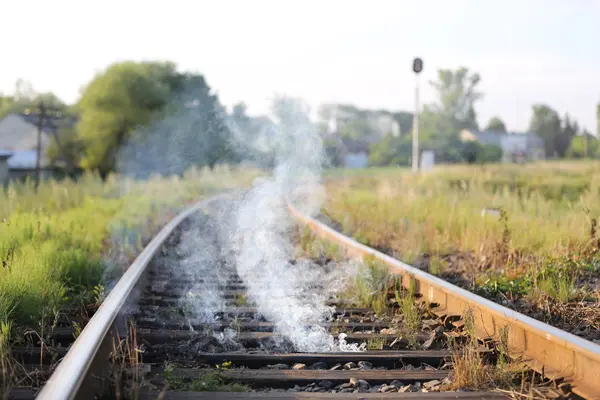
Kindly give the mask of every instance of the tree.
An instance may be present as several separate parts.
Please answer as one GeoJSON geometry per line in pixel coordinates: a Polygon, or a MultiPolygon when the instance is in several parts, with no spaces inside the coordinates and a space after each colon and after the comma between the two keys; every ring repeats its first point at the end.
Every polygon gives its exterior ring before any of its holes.
{"type": "Polygon", "coordinates": [[[600,149],[598,138],[590,133],[586,130],[584,130],[581,135],[578,135],[574,137],[569,148],[567,152],[567,157],[572,158],[597,157],[596,156],[600,155],[599,151],[600,149]]]}
{"type": "Polygon", "coordinates": [[[408,136],[395,137],[391,135],[387,135],[384,139],[372,145],[369,154],[369,166],[409,165],[412,155],[412,138],[408,136]]]}
{"type": "Polygon", "coordinates": [[[554,146],[555,150],[559,157],[563,158],[565,157],[570,146],[574,136],[578,133],[579,129],[577,122],[571,122],[571,121],[568,115],[565,115],[562,128],[556,135],[554,138],[554,146]]]}
{"type": "Polygon", "coordinates": [[[73,127],[65,127],[59,129],[53,140],[51,140],[46,150],[46,156],[52,165],[64,165],[65,169],[67,173],[72,173],[80,164],[85,151],[85,147],[83,142],[73,127]]]}
{"type": "Polygon", "coordinates": [[[210,89],[201,75],[190,73],[172,75],[169,73],[164,75],[158,74],[152,77],[160,82],[166,82],[172,99],[149,115],[150,122],[132,131],[121,144],[116,157],[117,167],[120,172],[132,176],[143,178],[156,173],[164,175],[181,174],[192,165],[205,165],[213,169],[218,162],[234,160],[230,131],[226,123],[226,111],[219,102],[217,96],[211,93],[210,89]]]}
{"type": "Polygon", "coordinates": [[[494,117],[489,120],[487,127],[485,129],[486,131],[490,131],[501,132],[506,133],[507,131],[505,125],[502,120],[498,117],[494,117]]]}
{"type": "Polygon", "coordinates": [[[472,129],[477,130],[478,126],[476,118],[475,103],[480,100],[483,96],[482,92],[477,91],[477,86],[481,80],[480,74],[474,73],[470,73],[467,67],[462,67],[455,71],[448,69],[438,69],[438,81],[430,81],[430,84],[437,90],[440,102],[429,107],[437,116],[439,129],[448,133],[458,132],[463,129],[472,129]]]}
{"type": "Polygon", "coordinates": [[[535,133],[544,140],[546,156],[551,157],[557,153],[556,144],[555,140],[562,130],[560,117],[556,111],[544,104],[534,104],[532,107],[532,115],[529,126],[529,131],[535,133]]]}
{"type": "Polygon", "coordinates": [[[134,62],[128,61],[114,64],[98,75],[87,85],[78,104],[80,119],[77,129],[85,145],[85,154],[81,164],[88,169],[97,169],[103,177],[115,169],[117,153],[124,142],[129,139],[132,133],[141,126],[148,125],[152,120],[173,112],[182,107],[182,102],[171,103],[174,107],[166,108],[167,104],[177,95],[184,101],[186,87],[203,84],[203,78],[193,82],[192,77],[177,73],[174,63],[164,62],[134,62]]]}

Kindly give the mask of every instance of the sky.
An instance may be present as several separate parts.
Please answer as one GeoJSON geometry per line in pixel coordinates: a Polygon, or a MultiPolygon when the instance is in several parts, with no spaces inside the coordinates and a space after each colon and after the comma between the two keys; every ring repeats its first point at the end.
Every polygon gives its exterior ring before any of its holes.
{"type": "Polygon", "coordinates": [[[600,0],[413,0],[340,1],[336,0],[252,0],[170,1],[107,0],[100,2],[57,0],[3,0],[0,9],[0,35],[2,42],[0,65],[0,92],[11,93],[18,77],[30,81],[37,92],[52,91],[68,103],[76,101],[83,86],[112,62],[127,60],[171,60],[181,69],[202,73],[225,106],[244,100],[251,115],[267,112],[270,99],[277,93],[301,97],[314,108],[325,102],[353,103],[358,107],[413,111],[415,107],[414,95],[416,80],[410,67],[415,55],[424,59],[424,69],[419,78],[423,104],[437,100],[429,81],[435,79],[438,69],[465,66],[482,76],[480,87],[485,97],[476,106],[479,124],[484,126],[491,117],[499,116],[511,131],[526,131],[534,103],[546,103],[563,115],[567,112],[592,133],[596,132],[596,105],[600,100],[600,0]]]}

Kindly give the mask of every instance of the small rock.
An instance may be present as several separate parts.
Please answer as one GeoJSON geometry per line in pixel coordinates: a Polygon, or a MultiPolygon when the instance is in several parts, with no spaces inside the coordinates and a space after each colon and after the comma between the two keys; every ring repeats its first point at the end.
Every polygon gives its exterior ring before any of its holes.
{"type": "Polygon", "coordinates": [[[452,382],[450,378],[446,377],[442,380],[442,384],[447,385],[451,384],[452,382]]]}
{"type": "Polygon", "coordinates": [[[373,368],[373,366],[370,362],[364,361],[359,361],[358,363],[358,367],[361,369],[369,370],[373,368]]]}
{"type": "Polygon", "coordinates": [[[427,341],[424,342],[422,346],[423,349],[426,350],[430,348],[437,337],[437,333],[436,331],[432,331],[427,341]]]}
{"type": "Polygon", "coordinates": [[[304,388],[298,385],[295,385],[293,389],[295,391],[302,391],[303,389],[304,388]]]}
{"type": "Polygon", "coordinates": [[[338,370],[342,368],[342,365],[338,363],[339,364],[334,365],[331,369],[330,367],[330,370],[338,370]]]}
{"type": "Polygon", "coordinates": [[[354,391],[354,389],[352,388],[343,388],[345,389],[341,389],[340,392],[341,393],[350,393],[354,391]]]}
{"type": "Polygon", "coordinates": [[[357,381],[358,387],[363,390],[368,390],[371,388],[369,383],[365,380],[360,379],[358,380],[357,381]]]}
{"type": "Polygon", "coordinates": [[[306,365],[301,363],[297,363],[293,365],[292,369],[295,370],[302,370],[306,368],[306,365]]]}
{"type": "Polygon", "coordinates": [[[440,385],[441,385],[442,382],[438,380],[434,380],[426,382],[423,383],[423,387],[427,389],[432,389],[440,385]]]}
{"type": "Polygon", "coordinates": [[[404,386],[404,383],[398,380],[395,380],[393,381],[389,384],[398,388],[399,388],[404,386]]]}
{"type": "Polygon", "coordinates": [[[397,391],[400,393],[410,392],[412,387],[411,385],[406,385],[402,387],[397,391]]]}
{"type": "Polygon", "coordinates": [[[379,390],[381,386],[382,385],[376,385],[372,387],[370,387],[372,388],[368,391],[372,393],[379,392],[379,390]]]}
{"type": "Polygon", "coordinates": [[[349,383],[345,383],[341,385],[341,389],[353,388],[353,385],[352,384],[348,382],[349,383]]]}
{"type": "Polygon", "coordinates": [[[358,367],[356,363],[352,362],[349,362],[344,365],[344,369],[349,370],[353,368],[357,368],[358,367]]]}
{"type": "Polygon", "coordinates": [[[310,368],[313,369],[327,369],[327,364],[324,362],[317,362],[313,364],[312,364],[310,368]]]}
{"type": "Polygon", "coordinates": [[[277,363],[279,364],[268,365],[267,368],[272,369],[277,369],[281,370],[284,369],[288,369],[290,368],[289,365],[281,363],[277,363]]]}
{"type": "Polygon", "coordinates": [[[319,387],[326,389],[324,390],[329,390],[333,388],[334,386],[332,382],[327,380],[325,380],[318,383],[319,387]]]}
{"type": "Polygon", "coordinates": [[[391,328],[384,328],[380,330],[381,335],[382,334],[391,334],[389,335],[397,334],[397,329],[391,328]]]}
{"type": "Polygon", "coordinates": [[[379,392],[387,393],[385,392],[391,392],[397,390],[397,388],[393,386],[385,384],[384,384],[380,387],[379,392]]]}
{"type": "Polygon", "coordinates": [[[357,387],[357,382],[356,378],[352,377],[351,377],[349,382],[353,387],[357,387]]]}

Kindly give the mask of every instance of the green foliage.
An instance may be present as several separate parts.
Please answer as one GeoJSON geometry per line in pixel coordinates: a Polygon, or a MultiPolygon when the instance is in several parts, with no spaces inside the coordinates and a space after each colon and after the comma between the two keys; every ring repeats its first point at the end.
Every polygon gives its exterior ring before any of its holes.
{"type": "Polygon", "coordinates": [[[478,126],[474,109],[475,103],[483,97],[483,93],[476,91],[481,79],[480,75],[476,73],[471,73],[467,67],[461,67],[454,71],[449,69],[438,69],[438,80],[430,82],[433,87],[437,90],[439,99],[437,104],[430,106],[431,113],[424,113],[424,126],[427,122],[426,119],[430,117],[437,120],[435,125],[437,129],[433,132],[457,133],[463,129],[478,129],[478,126]]]}
{"type": "Polygon", "coordinates": [[[81,114],[78,130],[86,145],[86,151],[83,161],[83,166],[88,169],[98,169],[103,176],[114,170],[116,152],[132,131],[142,125],[148,124],[156,113],[162,110],[169,100],[175,88],[171,84],[175,75],[175,68],[172,64],[123,62],[114,64],[98,75],[86,86],[78,105],[81,114]]]}
{"type": "Polygon", "coordinates": [[[409,165],[411,157],[412,147],[412,139],[406,136],[394,137],[392,135],[388,135],[380,141],[371,146],[369,157],[369,166],[402,165],[409,165]]]}
{"type": "Polygon", "coordinates": [[[547,105],[543,104],[534,104],[532,107],[532,115],[529,127],[529,131],[534,132],[544,140],[545,146],[546,156],[550,157],[557,156],[562,158],[566,156],[571,144],[571,142],[579,130],[578,124],[571,121],[567,114],[562,122],[557,112],[547,105]]]}
{"type": "Polygon", "coordinates": [[[56,138],[50,142],[46,150],[46,155],[50,163],[54,165],[63,165],[71,171],[79,166],[85,150],[85,143],[83,142],[75,129],[70,127],[61,129],[56,134],[56,138]]]}
{"type": "Polygon", "coordinates": [[[500,161],[502,157],[502,150],[499,146],[493,145],[483,145],[478,142],[472,141],[467,141],[461,145],[460,152],[461,158],[469,164],[478,163],[486,163],[491,162],[491,163],[500,161]]]}
{"type": "Polygon", "coordinates": [[[104,176],[113,171],[119,160],[125,163],[122,168],[137,175],[146,176],[152,172],[167,173],[183,173],[184,168],[193,165],[207,165],[213,168],[218,161],[226,158],[229,150],[227,146],[227,130],[223,123],[224,111],[201,75],[177,72],[174,64],[166,62],[127,62],[115,63],[98,75],[87,85],[78,105],[80,116],[78,132],[85,146],[85,153],[81,163],[84,168],[97,170],[104,176]],[[173,166],[172,162],[164,161],[166,154],[181,165],[173,166]]]}
{"type": "Polygon", "coordinates": [[[373,257],[366,257],[361,265],[357,274],[353,276],[352,281],[346,289],[346,293],[342,298],[347,299],[353,306],[362,307],[373,308],[377,314],[385,314],[388,310],[388,306],[387,302],[388,294],[388,288],[395,284],[395,279],[390,273],[388,267],[377,260],[373,257]]]}
{"type": "Polygon", "coordinates": [[[584,131],[582,135],[575,136],[571,142],[569,149],[566,154],[568,158],[578,158],[591,157],[595,158],[600,156],[600,148],[598,139],[593,135],[586,131],[584,131]]]}
{"type": "Polygon", "coordinates": [[[187,379],[177,376],[172,365],[168,363],[165,367],[163,375],[170,390],[200,392],[244,392],[250,390],[247,386],[237,383],[229,383],[222,375],[221,370],[229,368],[227,367],[217,366],[217,369],[208,373],[200,375],[195,379],[187,379]]]}
{"type": "Polygon", "coordinates": [[[128,182],[129,191],[123,192],[122,181],[110,180],[104,183],[94,176],[86,175],[77,183],[67,181],[59,183],[51,181],[42,183],[36,192],[31,183],[11,184],[0,200],[0,263],[0,320],[14,321],[21,325],[33,326],[45,316],[53,315],[71,305],[78,299],[86,299],[90,302],[101,301],[102,281],[119,277],[125,266],[113,260],[129,259],[141,249],[142,242],[155,232],[168,216],[165,211],[177,211],[188,201],[220,188],[240,186],[256,176],[256,172],[235,175],[227,171],[201,175],[190,170],[184,180],[156,178],[142,183],[128,182]]]}
{"type": "Polygon", "coordinates": [[[544,294],[561,302],[568,302],[577,298],[578,294],[575,283],[577,275],[581,272],[581,267],[580,263],[567,259],[551,259],[546,262],[544,266],[535,272],[535,281],[537,284],[537,290],[539,294],[544,294]]]}
{"type": "Polygon", "coordinates": [[[501,132],[506,133],[507,131],[504,122],[498,117],[494,117],[489,120],[489,121],[485,130],[488,131],[501,132]]]}
{"type": "MultiPolygon", "coordinates": [[[[442,163],[457,163],[462,162],[471,163],[489,163],[501,161],[502,156],[502,149],[494,145],[482,145],[478,142],[470,141],[462,143],[457,134],[433,134],[420,139],[420,144],[423,149],[434,151],[436,158],[436,162],[442,163]]],[[[372,145],[369,155],[369,166],[410,165],[410,161],[412,156],[412,137],[408,136],[396,137],[389,135],[382,140],[372,145]]]]}
{"type": "Polygon", "coordinates": [[[508,297],[520,297],[528,293],[532,286],[533,281],[530,276],[518,277],[509,277],[502,275],[496,275],[485,278],[482,282],[478,283],[475,289],[476,293],[484,297],[495,299],[498,294],[502,294],[508,297]]]}

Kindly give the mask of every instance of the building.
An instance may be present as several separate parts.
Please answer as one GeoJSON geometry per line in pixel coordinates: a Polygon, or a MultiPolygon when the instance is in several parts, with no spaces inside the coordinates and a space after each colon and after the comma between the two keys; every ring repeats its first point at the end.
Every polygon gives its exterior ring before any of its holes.
{"type": "Polygon", "coordinates": [[[545,148],[543,139],[535,134],[531,133],[498,132],[490,131],[483,132],[467,130],[466,129],[460,132],[460,139],[463,141],[476,141],[484,145],[496,145],[502,149],[502,162],[513,162],[529,160],[533,161],[545,159],[545,148]]]}
{"type": "MultiPolygon", "coordinates": [[[[0,120],[0,164],[3,156],[6,157],[5,163],[8,170],[5,178],[0,174],[0,178],[4,183],[8,179],[22,179],[35,173],[37,151],[38,132],[37,123],[39,118],[37,115],[12,113],[0,120]]],[[[52,176],[54,170],[45,156],[48,145],[54,140],[53,136],[63,124],[74,125],[75,119],[66,119],[60,116],[47,116],[44,121],[41,138],[41,159],[42,177],[52,176]]]]}

